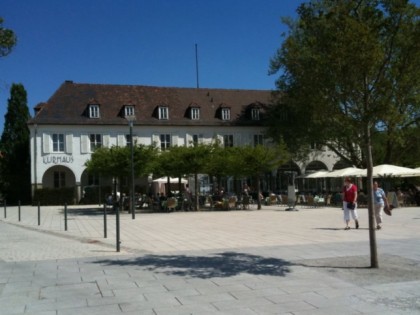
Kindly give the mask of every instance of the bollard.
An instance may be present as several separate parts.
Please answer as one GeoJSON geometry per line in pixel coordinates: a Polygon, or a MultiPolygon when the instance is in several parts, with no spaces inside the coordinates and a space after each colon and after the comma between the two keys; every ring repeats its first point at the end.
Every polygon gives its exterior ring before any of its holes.
{"type": "Polygon", "coordinates": [[[21,219],[21,202],[19,199],[18,204],[18,220],[20,223],[21,219]]]}
{"type": "Polygon", "coordinates": [[[7,211],[6,198],[4,201],[4,218],[7,218],[7,211]]]}
{"type": "Polygon", "coordinates": [[[115,205],[116,219],[116,251],[119,252],[120,252],[120,218],[119,209],[119,205],[115,205]]]}
{"type": "Polygon", "coordinates": [[[64,210],[64,219],[65,231],[69,230],[68,229],[67,220],[67,203],[65,203],[64,210]]]}
{"type": "Polygon", "coordinates": [[[40,207],[40,203],[38,200],[38,226],[40,226],[41,222],[40,223],[41,219],[40,207]]]}
{"type": "Polygon", "coordinates": [[[107,238],[107,215],[106,211],[107,213],[107,207],[105,203],[104,205],[104,238],[107,238]]]}

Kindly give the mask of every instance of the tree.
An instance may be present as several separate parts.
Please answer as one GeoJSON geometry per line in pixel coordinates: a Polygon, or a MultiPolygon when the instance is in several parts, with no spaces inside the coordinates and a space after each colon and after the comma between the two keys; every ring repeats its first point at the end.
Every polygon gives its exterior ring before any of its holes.
{"type": "Polygon", "coordinates": [[[9,29],[3,27],[3,18],[0,17],[0,57],[3,57],[8,55],[16,44],[17,42],[17,38],[13,31],[9,29]]]}
{"type": "MultiPolygon", "coordinates": [[[[257,185],[257,196],[261,195],[261,187],[260,180],[263,175],[276,169],[291,158],[282,142],[280,145],[272,146],[265,146],[259,145],[254,147],[248,146],[234,148],[233,166],[233,171],[235,175],[249,176],[255,178],[257,185]]],[[[258,197],[258,209],[261,209],[261,199],[258,197]]]]}
{"type": "Polygon", "coordinates": [[[195,180],[194,203],[194,210],[199,210],[199,195],[198,174],[204,172],[205,166],[210,157],[211,150],[212,146],[198,144],[196,145],[187,147],[185,146],[176,146],[172,147],[168,150],[161,152],[156,163],[155,174],[160,174],[158,175],[176,177],[180,179],[186,175],[193,175],[195,180]]]}
{"type": "Polygon", "coordinates": [[[276,84],[282,99],[271,110],[272,117],[270,133],[276,135],[286,131],[285,141],[290,145],[296,143],[301,147],[315,141],[328,146],[345,160],[357,166],[366,166],[368,170],[368,188],[369,230],[371,254],[371,267],[378,267],[374,221],[372,186],[372,136],[381,131],[386,137],[387,149],[390,153],[404,137],[406,131],[419,122],[420,116],[420,74],[418,70],[420,65],[420,29],[419,8],[405,0],[345,0],[341,1],[325,0],[313,1],[303,4],[297,9],[298,17],[297,21],[286,21],[291,30],[271,63],[269,71],[273,74],[281,72],[276,84]]]}
{"type": "MultiPolygon", "coordinates": [[[[114,146],[110,148],[101,147],[94,151],[90,159],[85,164],[88,172],[100,174],[116,178],[120,183],[122,178],[130,176],[131,170],[131,164],[130,162],[131,154],[129,146],[121,147],[114,146]]],[[[154,146],[136,145],[133,147],[134,152],[133,156],[134,176],[146,176],[152,172],[153,168],[153,162],[157,155],[157,151],[154,146]]],[[[116,192],[116,188],[114,185],[114,200],[117,200],[116,192]]]]}
{"type": "Polygon", "coordinates": [[[197,210],[199,209],[199,187],[198,174],[203,173],[206,164],[209,159],[211,159],[211,153],[212,145],[196,144],[196,145],[188,147],[184,154],[184,158],[187,163],[188,170],[187,174],[190,174],[194,176],[195,187],[194,196],[194,209],[197,210]]]}
{"type": "Polygon", "coordinates": [[[0,142],[0,152],[2,152],[1,167],[1,180],[0,184],[2,193],[9,203],[16,203],[19,201],[26,203],[30,201],[31,195],[30,170],[29,131],[27,125],[27,121],[30,117],[27,105],[27,94],[22,84],[13,84],[10,91],[11,96],[8,100],[8,105],[7,112],[5,116],[5,123],[0,142]]]}
{"type": "Polygon", "coordinates": [[[167,150],[159,152],[157,159],[155,160],[153,174],[158,177],[167,176],[168,178],[168,187],[170,187],[170,181],[169,177],[179,178],[179,189],[181,192],[181,178],[188,174],[188,161],[184,158],[185,152],[188,148],[181,146],[174,146],[167,150]]]}
{"type": "Polygon", "coordinates": [[[209,174],[210,178],[215,177],[217,182],[217,186],[219,190],[222,188],[221,185],[222,178],[228,176],[233,175],[231,159],[232,151],[230,147],[222,147],[219,143],[215,142],[217,143],[212,144],[210,149],[210,153],[209,157],[205,163],[204,168],[204,173],[209,174]]]}

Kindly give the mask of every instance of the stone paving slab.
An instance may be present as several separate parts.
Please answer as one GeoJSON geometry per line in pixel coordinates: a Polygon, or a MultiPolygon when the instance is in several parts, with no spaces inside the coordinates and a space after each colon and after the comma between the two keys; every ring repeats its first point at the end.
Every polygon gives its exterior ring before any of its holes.
{"type": "Polygon", "coordinates": [[[380,269],[369,269],[370,263],[366,212],[360,209],[361,230],[343,231],[342,212],[334,208],[304,209],[290,213],[276,206],[259,211],[201,212],[158,214],[138,214],[133,221],[130,214],[122,214],[122,253],[115,252],[114,224],[110,213],[108,239],[103,239],[103,221],[98,213],[86,213],[87,209],[74,211],[68,231],[64,231],[62,209],[51,207],[44,209],[42,224],[37,226],[37,211],[29,207],[21,210],[23,220],[19,223],[12,209],[8,209],[7,218],[0,218],[0,314],[7,314],[188,314],[420,314],[420,254],[417,250],[420,238],[420,208],[399,208],[393,217],[386,217],[384,227],[377,235],[380,269]]]}

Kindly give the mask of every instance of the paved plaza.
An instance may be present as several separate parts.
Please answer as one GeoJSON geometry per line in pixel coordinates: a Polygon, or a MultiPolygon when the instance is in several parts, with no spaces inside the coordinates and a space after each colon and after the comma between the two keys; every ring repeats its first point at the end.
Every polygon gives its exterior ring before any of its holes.
{"type": "Polygon", "coordinates": [[[0,208],[0,314],[64,315],[71,314],[155,314],[287,314],[291,315],[330,314],[420,314],[420,208],[416,207],[394,209],[392,217],[385,216],[382,230],[376,232],[380,269],[371,269],[367,209],[359,209],[361,228],[345,231],[341,209],[329,207],[313,208],[300,207],[298,211],[286,211],[282,206],[263,206],[262,210],[210,211],[159,213],[136,213],[135,219],[127,212],[121,213],[121,251],[116,253],[116,222],[114,212],[107,212],[107,237],[104,239],[104,216],[102,207],[67,207],[67,231],[65,231],[64,207],[40,207],[39,218],[37,206],[20,208],[20,222],[18,207],[0,208]]]}

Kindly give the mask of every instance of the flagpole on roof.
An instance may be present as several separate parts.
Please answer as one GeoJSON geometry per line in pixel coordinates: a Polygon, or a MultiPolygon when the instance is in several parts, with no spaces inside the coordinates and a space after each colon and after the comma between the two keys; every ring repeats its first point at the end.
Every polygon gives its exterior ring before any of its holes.
{"type": "Polygon", "coordinates": [[[196,67],[196,86],[198,90],[199,87],[199,78],[198,61],[198,47],[196,43],[195,45],[195,51],[196,67]]]}

